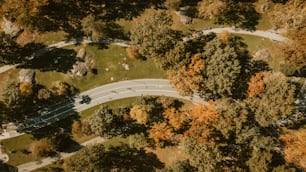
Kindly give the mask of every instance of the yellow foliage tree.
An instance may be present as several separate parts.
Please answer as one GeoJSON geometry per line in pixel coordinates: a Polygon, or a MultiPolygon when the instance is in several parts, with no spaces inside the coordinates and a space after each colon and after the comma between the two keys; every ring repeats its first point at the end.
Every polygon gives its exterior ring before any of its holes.
{"type": "Polygon", "coordinates": [[[155,143],[159,145],[161,142],[162,141],[171,141],[173,138],[173,131],[172,127],[170,127],[166,122],[163,122],[159,123],[154,123],[149,132],[149,137],[153,139],[155,142],[155,143]]]}
{"type": "Polygon", "coordinates": [[[188,125],[189,121],[188,117],[186,113],[187,112],[183,112],[174,108],[167,108],[163,113],[164,117],[169,120],[169,124],[176,130],[179,130],[183,128],[187,125],[188,125]]]}
{"type": "Polygon", "coordinates": [[[22,82],[19,87],[21,95],[28,96],[32,95],[33,93],[33,84],[29,82],[22,82]]]}
{"type": "Polygon", "coordinates": [[[291,130],[289,130],[288,133],[284,134],[280,136],[280,140],[284,142],[285,144],[284,152],[285,156],[285,160],[290,163],[294,163],[296,164],[305,170],[306,170],[306,129],[301,129],[297,131],[291,130]]]}
{"type": "Polygon", "coordinates": [[[54,153],[55,151],[55,149],[53,145],[51,140],[48,138],[44,138],[33,142],[31,147],[31,151],[34,155],[38,157],[43,156],[47,156],[51,153],[54,153]]]}
{"type": "Polygon", "coordinates": [[[249,97],[253,97],[257,95],[263,91],[265,87],[265,84],[263,78],[264,80],[265,74],[266,73],[261,72],[260,73],[256,73],[255,76],[253,76],[250,80],[248,90],[248,95],[249,97]]]}
{"type": "Polygon", "coordinates": [[[151,105],[139,105],[137,104],[135,105],[131,108],[130,113],[131,118],[137,121],[137,123],[142,124],[147,124],[149,122],[150,118],[150,114],[149,112],[151,111],[152,107],[151,105]]]}
{"type": "Polygon", "coordinates": [[[189,114],[191,118],[191,125],[189,129],[185,132],[185,136],[194,138],[195,139],[199,142],[204,143],[213,143],[215,139],[219,139],[215,137],[210,138],[214,130],[210,127],[210,123],[214,122],[214,121],[218,120],[219,116],[213,101],[211,101],[206,105],[198,105],[194,107],[193,107],[189,114]]]}

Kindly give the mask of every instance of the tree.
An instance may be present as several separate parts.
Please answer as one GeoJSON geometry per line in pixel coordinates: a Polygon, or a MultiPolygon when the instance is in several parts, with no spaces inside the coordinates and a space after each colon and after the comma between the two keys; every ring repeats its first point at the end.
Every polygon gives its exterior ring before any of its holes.
{"type": "Polygon", "coordinates": [[[88,120],[87,120],[90,126],[92,132],[99,136],[104,137],[110,137],[116,135],[118,130],[118,126],[116,124],[118,121],[115,114],[113,114],[112,110],[105,106],[101,106],[95,113],[88,118],[88,120]]]}
{"type": "Polygon", "coordinates": [[[80,136],[82,133],[82,123],[79,121],[75,120],[72,125],[72,133],[78,136],[80,136]]]}
{"type": "Polygon", "coordinates": [[[241,134],[246,125],[249,121],[249,113],[247,108],[246,105],[242,104],[242,102],[239,102],[232,99],[221,99],[223,100],[218,100],[216,103],[218,116],[218,120],[212,122],[212,124],[211,124],[215,129],[216,130],[222,134],[222,138],[230,140],[234,139],[237,136],[241,134]]]}
{"type": "Polygon", "coordinates": [[[168,166],[166,167],[162,170],[160,171],[163,172],[185,172],[196,171],[196,169],[190,165],[188,161],[186,160],[182,161],[176,161],[172,163],[168,166]]]}
{"type": "Polygon", "coordinates": [[[248,60],[248,56],[243,43],[236,37],[231,37],[225,42],[219,39],[215,36],[211,36],[215,38],[206,38],[207,42],[205,43],[199,42],[204,48],[200,49],[200,53],[195,53],[188,63],[168,71],[168,77],[172,85],[182,94],[191,95],[194,93],[198,93],[204,97],[214,99],[222,97],[231,97],[238,98],[243,96],[243,94],[238,94],[244,86],[243,80],[245,75],[245,70],[248,60]]]}
{"type": "MultiPolygon", "coordinates": [[[[251,171],[257,172],[264,171],[271,171],[271,170],[275,164],[273,164],[273,159],[277,159],[276,156],[278,156],[277,151],[279,148],[278,142],[275,138],[262,136],[254,136],[249,146],[251,147],[252,151],[251,156],[247,162],[246,163],[251,171]]],[[[279,163],[281,162],[276,162],[279,163]]]]}
{"type": "Polygon", "coordinates": [[[145,137],[143,133],[139,134],[137,134],[129,135],[128,138],[129,143],[129,147],[138,149],[139,150],[145,148],[148,144],[146,136],[145,137]]]}
{"type": "Polygon", "coordinates": [[[175,86],[178,91],[183,94],[190,95],[191,95],[195,92],[199,92],[204,86],[204,78],[202,74],[203,71],[205,66],[205,63],[200,54],[197,54],[192,57],[191,62],[190,64],[186,66],[184,64],[181,68],[177,69],[169,70],[167,74],[171,84],[175,86]]]}
{"type": "Polygon", "coordinates": [[[5,89],[3,95],[5,104],[11,109],[15,109],[15,110],[22,107],[23,103],[25,103],[25,99],[24,98],[21,94],[19,88],[19,84],[13,82],[13,83],[8,84],[8,85],[5,89]]]}
{"type": "Polygon", "coordinates": [[[75,171],[94,172],[105,172],[109,170],[109,167],[102,162],[106,162],[107,157],[105,147],[101,144],[97,144],[95,145],[86,147],[82,149],[77,153],[65,161],[65,170],[68,171],[75,171]]]}
{"type": "Polygon", "coordinates": [[[183,112],[174,108],[168,108],[163,112],[164,118],[169,120],[169,124],[173,127],[175,131],[182,130],[186,129],[189,123],[189,119],[187,115],[187,112],[183,112]]]}
{"type": "Polygon", "coordinates": [[[183,143],[184,150],[187,156],[189,161],[192,166],[198,169],[198,171],[205,171],[210,172],[217,171],[219,170],[221,165],[220,162],[222,162],[222,154],[218,147],[216,145],[210,144],[205,144],[197,142],[195,139],[185,139],[183,143]]]}
{"type": "Polygon", "coordinates": [[[181,2],[181,0],[166,0],[165,2],[165,6],[169,9],[178,10],[180,6],[181,2]]]}
{"type": "Polygon", "coordinates": [[[248,100],[249,107],[250,107],[255,115],[255,119],[261,126],[265,127],[276,124],[278,121],[283,119],[293,114],[294,110],[295,92],[295,85],[288,80],[283,74],[279,73],[266,73],[263,79],[264,83],[264,90],[260,93],[253,97],[248,100]]]}
{"type": "Polygon", "coordinates": [[[306,147],[305,149],[306,141],[306,131],[305,129],[301,129],[299,130],[287,130],[286,133],[280,135],[279,139],[284,143],[284,148],[285,160],[289,163],[294,163],[300,167],[304,170],[306,170],[306,166],[305,162],[306,156],[306,147]]]}
{"type": "Polygon", "coordinates": [[[74,171],[95,172],[118,171],[153,171],[163,167],[163,164],[159,161],[155,155],[151,153],[147,153],[142,149],[132,148],[125,144],[120,144],[119,146],[111,147],[106,150],[102,144],[98,144],[96,145],[90,146],[83,149],[71,157],[67,160],[65,160],[65,166],[66,171],[74,171]]]}
{"type": "Polygon", "coordinates": [[[164,11],[149,10],[143,14],[142,18],[137,20],[140,22],[136,26],[131,32],[130,38],[133,45],[138,48],[140,54],[146,57],[157,57],[162,58],[165,53],[169,50],[173,48],[177,40],[175,32],[170,28],[173,22],[170,15],[169,15],[164,11]]]}
{"type": "Polygon", "coordinates": [[[291,35],[292,39],[292,42],[283,44],[280,44],[278,47],[280,51],[278,51],[275,55],[280,57],[284,60],[280,64],[280,69],[284,74],[289,75],[299,75],[301,76],[306,73],[306,51],[304,47],[306,46],[306,28],[303,29],[292,32],[294,33],[291,35]]]}
{"type": "Polygon", "coordinates": [[[170,69],[174,69],[178,68],[182,66],[190,63],[190,60],[191,54],[189,50],[189,46],[188,43],[184,42],[178,42],[174,47],[167,52],[163,58],[159,58],[157,62],[162,68],[166,70],[170,69]]]}
{"type": "Polygon", "coordinates": [[[153,124],[150,129],[149,133],[149,137],[153,139],[156,144],[159,145],[163,144],[165,142],[171,142],[173,139],[173,128],[166,123],[167,122],[164,122],[160,123],[153,123],[153,124]]]}
{"type": "Polygon", "coordinates": [[[0,32],[0,63],[9,64],[15,64],[20,63],[21,57],[21,47],[17,44],[15,40],[8,35],[3,32],[0,32]]]}
{"type": "Polygon", "coordinates": [[[137,123],[142,124],[147,124],[151,119],[151,114],[150,114],[152,110],[153,106],[149,104],[145,105],[137,104],[135,106],[134,104],[130,111],[130,114],[131,118],[137,121],[137,123]]]}
{"type": "Polygon", "coordinates": [[[217,16],[224,10],[225,10],[226,6],[225,2],[224,2],[221,0],[210,1],[206,0],[203,0],[199,2],[197,7],[198,11],[198,17],[202,19],[212,19],[217,16]]]}
{"type": "Polygon", "coordinates": [[[197,142],[202,143],[212,143],[216,140],[218,140],[218,138],[214,136],[214,129],[209,125],[215,121],[218,121],[219,115],[213,102],[209,102],[208,105],[200,105],[193,107],[189,114],[191,118],[190,128],[184,133],[186,136],[191,138],[196,139],[197,142]]]}
{"type": "Polygon", "coordinates": [[[31,151],[35,156],[39,157],[44,156],[48,156],[54,153],[55,153],[55,149],[52,143],[51,139],[47,138],[43,138],[39,140],[33,142],[31,147],[31,151]]]}
{"type": "Polygon", "coordinates": [[[71,95],[72,91],[71,93],[71,86],[67,83],[60,81],[55,81],[53,84],[53,85],[52,89],[55,94],[61,96],[67,96],[71,95]]]}
{"type": "Polygon", "coordinates": [[[259,94],[264,91],[265,87],[265,84],[263,79],[265,75],[265,73],[263,72],[259,73],[257,73],[253,76],[252,77],[250,80],[248,90],[248,95],[249,97],[253,97],[259,94]]]}
{"type": "Polygon", "coordinates": [[[305,2],[302,0],[291,0],[286,3],[284,3],[287,0],[283,0],[282,4],[276,4],[272,12],[271,11],[271,16],[272,24],[273,24],[275,28],[283,28],[291,30],[292,29],[293,30],[297,29],[297,30],[305,28],[305,25],[304,25],[306,17],[305,16],[305,11],[306,7],[305,6],[305,2]]]}
{"type": "Polygon", "coordinates": [[[223,0],[224,4],[225,7],[217,17],[215,22],[222,24],[233,24],[235,27],[238,26],[251,29],[255,29],[256,24],[257,25],[259,18],[260,18],[259,13],[257,13],[252,2],[246,2],[242,0],[238,1],[234,0],[223,0]]]}
{"type": "Polygon", "coordinates": [[[33,20],[35,19],[40,7],[47,4],[47,0],[42,0],[38,1],[34,0],[24,1],[15,0],[11,0],[9,1],[5,1],[2,5],[1,3],[0,14],[1,18],[4,17],[12,21],[16,21],[17,23],[23,27],[32,28],[34,28],[32,26],[34,22],[33,20]]]}
{"type": "Polygon", "coordinates": [[[237,45],[232,46],[231,43],[224,45],[218,38],[206,44],[205,51],[202,55],[204,59],[205,63],[205,70],[203,71],[205,80],[205,86],[208,88],[205,94],[205,87],[202,93],[204,95],[208,93],[211,93],[214,97],[233,96],[236,84],[234,83],[239,82],[239,78],[241,75],[242,64],[240,58],[242,58],[235,46],[237,45]]]}
{"type": "Polygon", "coordinates": [[[96,39],[100,39],[104,36],[105,36],[106,23],[103,20],[95,18],[96,17],[91,14],[82,19],[81,23],[82,27],[82,30],[85,34],[86,35],[96,40],[96,39]]]}
{"type": "Polygon", "coordinates": [[[20,88],[20,94],[24,96],[29,96],[33,94],[33,84],[29,82],[24,82],[20,83],[19,90],[20,88]]]}

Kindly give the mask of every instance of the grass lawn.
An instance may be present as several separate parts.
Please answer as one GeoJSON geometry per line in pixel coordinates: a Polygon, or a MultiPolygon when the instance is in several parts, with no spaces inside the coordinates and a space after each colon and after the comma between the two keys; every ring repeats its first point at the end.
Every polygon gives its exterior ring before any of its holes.
{"type": "Polygon", "coordinates": [[[86,76],[82,78],[74,78],[69,75],[71,74],[66,74],[52,71],[48,72],[42,72],[38,70],[36,72],[36,78],[37,82],[43,85],[50,86],[55,81],[59,80],[64,81],[72,85],[81,91],[83,91],[109,83],[120,81],[127,79],[155,78],[165,78],[166,76],[164,71],[156,66],[153,60],[151,59],[145,61],[141,60],[127,58],[125,48],[117,46],[111,45],[106,49],[101,49],[96,45],[88,45],[86,49],[89,56],[93,58],[95,62],[94,67],[98,71],[97,75],[90,73],[86,76]],[[130,70],[125,70],[122,65],[124,58],[126,58],[126,62],[129,66],[130,70]],[[107,67],[110,71],[105,71],[107,67]],[[111,81],[111,77],[113,77],[113,81],[111,81]]]}
{"type": "Polygon", "coordinates": [[[42,43],[46,45],[54,44],[55,43],[65,40],[65,36],[67,35],[66,33],[62,31],[57,31],[59,32],[48,32],[37,34],[35,36],[35,42],[38,43],[42,43]]]}
{"type": "Polygon", "coordinates": [[[27,134],[13,138],[5,140],[4,140],[1,142],[3,150],[8,154],[9,158],[8,164],[15,166],[23,163],[37,160],[35,156],[34,155],[30,153],[26,153],[25,149],[26,150],[28,150],[30,147],[33,140],[33,139],[32,135],[28,134],[27,134]]]}
{"type": "Polygon", "coordinates": [[[242,38],[244,43],[246,43],[248,45],[248,49],[250,53],[250,54],[254,54],[257,51],[264,48],[270,48],[273,44],[273,42],[269,39],[251,35],[237,34],[231,34],[238,36],[242,38]]]}

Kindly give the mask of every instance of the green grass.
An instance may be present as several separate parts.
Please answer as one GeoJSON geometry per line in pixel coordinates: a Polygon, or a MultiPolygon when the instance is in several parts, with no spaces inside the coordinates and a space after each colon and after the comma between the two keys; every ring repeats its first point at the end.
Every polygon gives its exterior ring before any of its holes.
{"type": "Polygon", "coordinates": [[[73,78],[68,74],[60,73],[52,71],[48,72],[44,72],[36,71],[36,78],[37,82],[43,85],[50,86],[53,82],[57,80],[61,80],[66,82],[72,85],[81,91],[83,91],[109,83],[120,81],[127,79],[155,78],[165,78],[166,76],[163,70],[159,68],[157,68],[153,60],[151,59],[145,61],[141,60],[127,58],[125,48],[117,46],[111,45],[106,49],[100,49],[95,45],[89,45],[86,49],[89,56],[93,57],[95,62],[94,66],[98,71],[97,75],[90,73],[86,76],[82,78],[73,78]],[[120,63],[124,62],[124,58],[126,58],[126,63],[129,64],[130,70],[128,71],[125,70],[120,63]],[[110,71],[104,71],[107,67],[110,71]],[[111,77],[115,78],[111,81],[111,77]]]}
{"type": "Polygon", "coordinates": [[[13,138],[1,141],[2,147],[7,154],[8,154],[9,158],[8,164],[16,166],[17,165],[27,162],[35,161],[36,159],[36,158],[33,154],[29,153],[27,154],[22,151],[27,150],[30,148],[30,147],[33,140],[33,136],[29,134],[27,134],[13,138]]]}
{"type": "Polygon", "coordinates": [[[106,148],[110,148],[112,146],[118,146],[122,143],[124,143],[128,144],[129,142],[129,141],[128,137],[117,136],[115,137],[114,137],[110,139],[109,139],[102,143],[106,148]]]}
{"type": "Polygon", "coordinates": [[[101,104],[88,109],[83,111],[79,113],[80,117],[81,120],[86,118],[91,115],[103,105],[107,105],[109,108],[114,109],[112,108],[126,107],[130,106],[134,101],[135,103],[135,98],[133,97],[131,98],[126,98],[112,101],[101,104]]]}
{"type": "Polygon", "coordinates": [[[59,32],[48,32],[37,34],[35,36],[35,42],[38,43],[42,43],[46,45],[48,45],[59,42],[65,40],[66,33],[62,31],[57,31],[59,32]]]}
{"type": "Polygon", "coordinates": [[[251,35],[239,34],[231,34],[238,36],[242,38],[244,43],[246,43],[248,45],[248,49],[251,54],[252,54],[259,50],[264,48],[268,48],[272,46],[273,42],[267,38],[264,38],[256,36],[251,35]]]}

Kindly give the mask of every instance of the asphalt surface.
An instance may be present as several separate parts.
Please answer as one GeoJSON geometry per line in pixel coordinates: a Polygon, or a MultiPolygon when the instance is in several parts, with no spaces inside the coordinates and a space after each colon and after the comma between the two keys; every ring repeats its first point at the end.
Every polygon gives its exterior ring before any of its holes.
{"type": "Polygon", "coordinates": [[[187,100],[191,101],[195,103],[200,103],[204,104],[206,103],[203,99],[196,95],[192,96],[192,97],[180,95],[171,85],[168,80],[162,79],[138,79],[136,80],[129,80],[108,84],[88,90],[73,98],[68,101],[60,102],[56,104],[43,109],[38,112],[41,116],[27,120],[18,125],[18,130],[20,133],[13,131],[0,136],[0,140],[6,139],[18,136],[26,132],[30,132],[33,130],[38,129],[51,124],[78,112],[82,111],[103,103],[124,98],[133,97],[143,96],[147,95],[158,96],[165,96],[178,98],[187,100]],[[89,98],[87,102],[82,102],[85,97],[89,98]]]}

